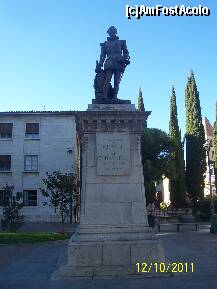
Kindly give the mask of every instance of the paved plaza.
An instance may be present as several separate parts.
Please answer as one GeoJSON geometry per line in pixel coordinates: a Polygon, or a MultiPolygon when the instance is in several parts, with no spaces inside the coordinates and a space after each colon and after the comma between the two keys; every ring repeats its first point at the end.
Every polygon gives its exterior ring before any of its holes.
{"type": "Polygon", "coordinates": [[[0,245],[0,289],[64,289],[66,288],[75,289],[138,289],[142,288],[149,289],[158,288],[162,289],[175,288],[196,289],[217,288],[217,235],[211,234],[209,232],[208,226],[202,225],[198,232],[185,230],[178,233],[174,231],[158,233],[158,236],[163,242],[165,248],[167,261],[173,262],[195,262],[195,273],[178,273],[171,277],[147,278],[117,279],[89,279],[55,280],[50,280],[50,277],[55,269],[65,256],[67,241],[60,241],[44,243],[30,244],[12,246],[0,245]]]}

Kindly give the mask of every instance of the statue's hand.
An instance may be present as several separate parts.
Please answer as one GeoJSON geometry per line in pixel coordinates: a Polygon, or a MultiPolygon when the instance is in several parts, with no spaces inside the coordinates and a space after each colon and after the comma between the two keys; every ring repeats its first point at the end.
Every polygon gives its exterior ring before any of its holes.
{"type": "Polygon", "coordinates": [[[101,71],[101,66],[99,62],[97,61],[96,60],[96,65],[95,72],[97,73],[101,71]]]}
{"type": "Polygon", "coordinates": [[[124,55],[124,61],[126,66],[130,64],[130,56],[128,55],[124,55]]]}
{"type": "Polygon", "coordinates": [[[104,67],[103,66],[103,65],[100,61],[98,64],[99,69],[100,68],[104,67]]]}
{"type": "Polygon", "coordinates": [[[130,60],[128,59],[130,58],[129,55],[125,54],[122,56],[124,61],[130,60]]]}

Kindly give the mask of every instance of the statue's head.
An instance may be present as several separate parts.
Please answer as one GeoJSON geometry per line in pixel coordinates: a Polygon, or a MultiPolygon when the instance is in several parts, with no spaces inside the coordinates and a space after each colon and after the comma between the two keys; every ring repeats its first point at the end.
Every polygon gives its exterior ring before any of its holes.
{"type": "Polygon", "coordinates": [[[107,34],[108,33],[110,37],[115,37],[117,33],[117,29],[113,26],[109,27],[109,29],[107,30],[107,34]]]}

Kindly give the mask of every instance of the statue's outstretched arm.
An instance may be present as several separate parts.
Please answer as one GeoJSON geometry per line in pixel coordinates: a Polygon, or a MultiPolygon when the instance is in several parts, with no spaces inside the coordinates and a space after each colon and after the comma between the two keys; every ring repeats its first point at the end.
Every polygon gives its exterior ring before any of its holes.
{"type": "Polygon", "coordinates": [[[101,51],[99,65],[101,68],[103,66],[106,56],[105,44],[103,43],[100,44],[101,48],[101,51]]]}

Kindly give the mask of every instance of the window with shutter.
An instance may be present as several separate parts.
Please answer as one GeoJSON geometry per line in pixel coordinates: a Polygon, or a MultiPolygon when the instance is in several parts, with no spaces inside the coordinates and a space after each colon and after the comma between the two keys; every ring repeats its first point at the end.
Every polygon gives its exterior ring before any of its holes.
{"type": "Polygon", "coordinates": [[[0,190],[0,206],[5,206],[3,205],[8,204],[9,200],[9,196],[5,194],[4,190],[0,190]]]}
{"type": "Polygon", "coordinates": [[[11,156],[9,155],[0,155],[0,171],[10,171],[11,169],[11,156]]]}
{"type": "Polygon", "coordinates": [[[12,138],[13,123],[12,125],[12,123],[0,123],[0,138],[12,138]]]}
{"type": "Polygon", "coordinates": [[[0,206],[3,206],[4,202],[4,191],[2,190],[0,190],[0,206]]]}
{"type": "Polygon", "coordinates": [[[25,137],[30,138],[38,138],[39,136],[39,123],[26,123],[26,126],[25,137]]]}

